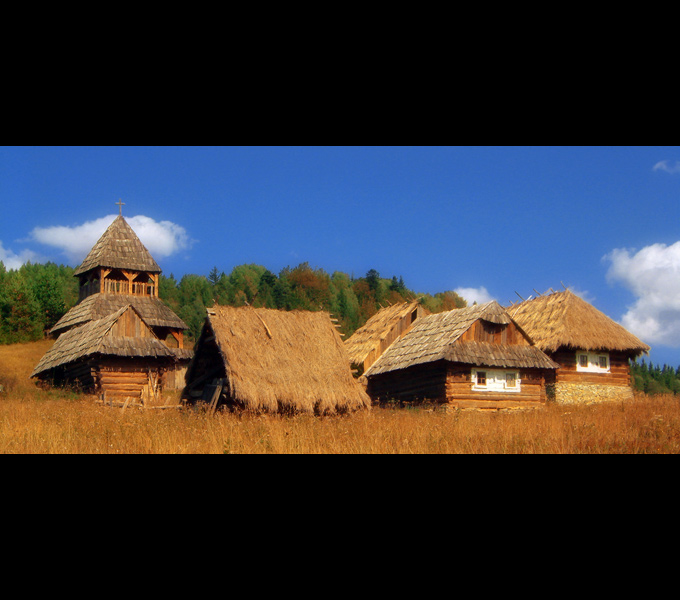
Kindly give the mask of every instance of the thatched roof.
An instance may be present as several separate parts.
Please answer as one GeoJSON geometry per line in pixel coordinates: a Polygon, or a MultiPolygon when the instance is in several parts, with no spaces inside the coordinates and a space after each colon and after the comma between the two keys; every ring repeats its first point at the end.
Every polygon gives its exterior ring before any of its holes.
{"type": "Polygon", "coordinates": [[[541,350],[548,352],[555,352],[561,347],[594,351],[620,351],[638,355],[649,351],[650,347],[620,325],[572,292],[568,290],[539,297],[510,307],[508,311],[516,322],[523,328],[541,350]]]}
{"type": "Polygon", "coordinates": [[[146,357],[175,359],[176,354],[150,332],[150,337],[118,337],[109,334],[116,322],[129,310],[135,310],[129,305],[102,319],[93,321],[62,334],[52,347],[42,358],[32,373],[31,377],[35,377],[41,373],[76,361],[85,357],[96,355],[131,357],[146,357]]]}
{"type": "Polygon", "coordinates": [[[187,325],[168,307],[157,297],[149,296],[119,295],[101,293],[90,296],[74,307],[56,323],[49,333],[54,334],[87,322],[101,319],[118,311],[125,306],[131,305],[147,324],[152,327],[166,327],[184,330],[188,329],[187,325]]]}
{"type": "Polygon", "coordinates": [[[207,327],[212,330],[226,371],[226,377],[230,396],[249,410],[267,412],[305,412],[321,414],[344,412],[370,407],[370,398],[352,376],[344,344],[326,312],[280,311],[263,309],[216,306],[208,311],[207,327]]]}
{"type": "Polygon", "coordinates": [[[382,343],[386,341],[392,330],[406,317],[410,317],[414,310],[418,310],[419,305],[417,301],[394,304],[382,309],[368,320],[361,328],[357,329],[351,337],[344,342],[351,364],[362,364],[372,352],[378,351],[382,343]]]}
{"type": "Polygon", "coordinates": [[[551,360],[536,347],[527,345],[504,345],[481,342],[461,341],[461,336],[479,319],[497,324],[509,324],[513,320],[497,302],[493,301],[488,303],[427,316],[416,321],[410,331],[390,347],[366,373],[368,377],[421,364],[444,360],[478,366],[508,368],[534,368],[555,369],[559,366],[551,360]]]}
{"type": "Polygon", "coordinates": [[[122,216],[118,216],[94,246],[84,261],[76,270],[74,274],[77,276],[98,267],[102,267],[154,273],[161,273],[160,268],[138,237],[122,216]]]}

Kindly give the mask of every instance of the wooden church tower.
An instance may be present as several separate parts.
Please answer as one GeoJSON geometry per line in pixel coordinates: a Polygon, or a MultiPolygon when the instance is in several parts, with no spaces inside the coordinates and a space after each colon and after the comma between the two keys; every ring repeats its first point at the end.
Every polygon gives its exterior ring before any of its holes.
{"type": "Polygon", "coordinates": [[[156,403],[160,401],[162,389],[183,389],[184,376],[193,352],[184,347],[184,332],[188,326],[159,299],[158,292],[161,269],[120,213],[73,274],[80,282],[79,302],[52,328],[51,333],[57,340],[35,369],[32,377],[56,383],[77,384],[86,390],[98,394],[108,402],[156,403]]]}

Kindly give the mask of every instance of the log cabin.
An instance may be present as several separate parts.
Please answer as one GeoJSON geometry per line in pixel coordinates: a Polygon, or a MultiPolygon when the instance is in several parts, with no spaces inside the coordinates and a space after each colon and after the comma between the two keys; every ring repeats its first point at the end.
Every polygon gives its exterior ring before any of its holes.
{"type": "Polygon", "coordinates": [[[366,373],[368,384],[367,390],[373,401],[380,403],[391,401],[406,403],[428,401],[455,408],[497,409],[543,406],[546,401],[546,380],[558,365],[545,355],[497,302],[493,301],[488,303],[427,316],[419,319],[403,337],[393,343],[366,373]]]}
{"type": "Polygon", "coordinates": [[[208,313],[187,377],[187,385],[182,398],[190,405],[204,400],[213,412],[218,408],[255,413],[295,414],[302,413],[321,415],[343,414],[371,407],[370,399],[363,388],[352,375],[348,358],[343,342],[327,312],[283,311],[242,307],[214,306],[208,313]]]}
{"type": "Polygon", "coordinates": [[[115,314],[124,308],[131,307],[157,339],[161,341],[174,357],[174,367],[168,368],[164,360],[162,388],[183,390],[187,368],[193,353],[192,349],[185,348],[184,333],[189,327],[159,298],[159,280],[161,269],[121,213],[113,222],[93,247],[74,274],[79,280],[79,302],[60,319],[49,333],[56,339],[73,329],[115,314]]]}
{"type": "Polygon", "coordinates": [[[35,368],[30,377],[52,385],[69,385],[87,393],[98,394],[102,402],[113,405],[163,406],[162,383],[164,373],[174,368],[175,354],[165,344],[161,342],[135,309],[129,305],[106,317],[70,329],[61,335],[35,368]]]}
{"type": "Polygon", "coordinates": [[[358,377],[364,374],[391,344],[404,335],[412,326],[415,321],[430,313],[418,301],[395,304],[384,308],[374,315],[345,342],[345,346],[349,355],[351,365],[358,377]]]}
{"type": "Polygon", "coordinates": [[[537,346],[559,365],[548,385],[548,390],[558,403],[570,403],[624,400],[633,397],[629,361],[650,352],[650,347],[609,317],[569,290],[544,295],[519,303],[508,308],[508,312],[535,342],[537,346]]]}

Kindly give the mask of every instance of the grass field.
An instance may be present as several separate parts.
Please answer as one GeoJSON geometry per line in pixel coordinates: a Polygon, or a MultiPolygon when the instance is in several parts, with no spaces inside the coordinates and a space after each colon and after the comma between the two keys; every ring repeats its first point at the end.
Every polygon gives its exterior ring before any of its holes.
{"type": "Polygon", "coordinates": [[[549,405],[545,409],[496,413],[431,411],[420,409],[375,409],[350,416],[334,418],[257,416],[224,414],[209,415],[199,410],[162,410],[116,409],[95,404],[91,398],[67,392],[39,390],[28,378],[31,370],[52,342],[46,342],[0,347],[0,385],[5,389],[0,395],[0,453],[7,454],[330,454],[405,454],[538,453],[561,454],[594,453],[680,453],[680,400],[673,396],[638,396],[630,402],[576,406],[549,405]]]}

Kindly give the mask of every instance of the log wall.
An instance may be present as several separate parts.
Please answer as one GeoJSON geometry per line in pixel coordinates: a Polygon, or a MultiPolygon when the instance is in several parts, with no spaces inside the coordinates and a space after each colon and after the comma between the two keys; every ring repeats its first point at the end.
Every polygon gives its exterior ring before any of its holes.
{"type": "Polygon", "coordinates": [[[520,392],[512,393],[477,391],[472,389],[471,366],[439,361],[434,363],[413,366],[406,369],[372,376],[368,378],[368,392],[374,402],[382,403],[391,401],[404,402],[432,401],[458,408],[501,408],[534,407],[544,405],[547,399],[545,378],[546,372],[540,369],[520,369],[520,392]]]}
{"type": "Polygon", "coordinates": [[[576,356],[576,351],[561,349],[549,356],[561,366],[556,372],[556,383],[589,384],[625,387],[630,387],[629,357],[623,353],[609,352],[610,364],[610,373],[593,373],[577,371],[576,356]]]}
{"type": "MultiPolygon", "coordinates": [[[[447,372],[446,391],[446,401],[450,407],[459,408],[512,408],[531,407],[543,405],[546,401],[545,371],[538,369],[519,369],[520,381],[520,392],[497,392],[472,390],[471,367],[467,365],[450,365],[447,372]]],[[[501,369],[511,371],[514,369],[501,369]]]]}
{"type": "Polygon", "coordinates": [[[380,403],[392,401],[403,402],[431,401],[446,402],[446,382],[447,368],[444,360],[432,363],[413,366],[406,369],[394,371],[369,377],[367,391],[373,401],[380,403]]]}
{"type": "Polygon", "coordinates": [[[557,403],[566,404],[587,403],[629,400],[633,398],[628,355],[618,352],[609,352],[610,366],[610,373],[583,372],[577,371],[576,356],[576,351],[571,349],[561,349],[551,355],[552,359],[560,365],[553,382],[549,382],[548,388],[551,395],[557,403]]]}
{"type": "Polygon", "coordinates": [[[123,360],[110,359],[101,362],[98,366],[96,380],[97,384],[96,388],[105,403],[120,404],[128,401],[132,404],[138,404],[146,406],[157,406],[163,404],[163,380],[164,370],[149,362],[141,361],[127,362],[123,360]]]}

